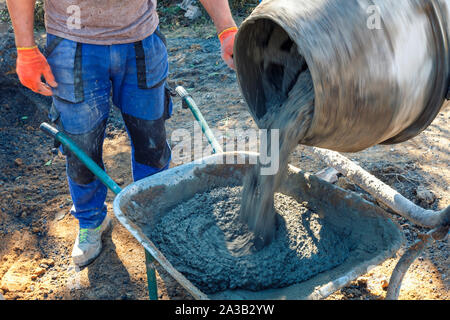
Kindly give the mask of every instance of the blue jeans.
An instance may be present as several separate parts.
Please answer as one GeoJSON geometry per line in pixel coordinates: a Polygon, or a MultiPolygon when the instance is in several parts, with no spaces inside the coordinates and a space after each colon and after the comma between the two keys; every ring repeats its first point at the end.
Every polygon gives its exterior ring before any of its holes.
{"type": "MultiPolygon", "coordinates": [[[[112,101],[121,111],[131,142],[132,173],[134,182],[168,168],[170,161],[170,148],[166,139],[164,121],[170,117],[172,110],[172,103],[165,86],[165,80],[168,74],[168,58],[166,46],[158,30],[153,34],[139,42],[127,44],[109,45],[96,45],[80,43],[47,34],[47,58],[58,85],[54,90],[51,116],[65,133],[69,135],[77,144],[103,168],[102,149],[107,120],[111,106],[110,99],[112,92],[112,101]]],[[[106,215],[105,201],[107,189],[69,150],[65,150],[69,188],[74,205],[72,213],[79,221],[81,228],[95,228],[101,224],[106,215]]]]}

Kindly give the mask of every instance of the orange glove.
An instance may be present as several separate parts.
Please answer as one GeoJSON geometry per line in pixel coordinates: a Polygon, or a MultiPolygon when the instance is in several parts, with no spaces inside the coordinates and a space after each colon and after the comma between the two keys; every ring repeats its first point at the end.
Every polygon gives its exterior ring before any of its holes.
{"type": "Polygon", "coordinates": [[[24,86],[36,92],[46,96],[52,96],[52,91],[50,87],[56,87],[57,84],[48,63],[46,59],[36,46],[28,48],[17,48],[17,52],[16,71],[20,81],[24,86]],[[41,78],[43,76],[48,84],[42,82],[41,78]]]}
{"type": "Polygon", "coordinates": [[[227,29],[226,29],[219,34],[218,36],[221,43],[221,52],[222,58],[229,67],[235,70],[235,66],[233,58],[233,54],[235,38],[238,28],[236,27],[232,27],[227,29]]]}

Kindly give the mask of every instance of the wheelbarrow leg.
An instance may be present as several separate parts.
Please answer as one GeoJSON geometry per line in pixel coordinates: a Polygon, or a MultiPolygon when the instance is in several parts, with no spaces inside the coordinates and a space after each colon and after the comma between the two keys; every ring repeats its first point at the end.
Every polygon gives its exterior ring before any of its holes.
{"type": "Polygon", "coordinates": [[[156,277],[155,264],[154,265],[155,260],[147,250],[145,250],[145,254],[146,262],[145,261],[146,268],[148,287],[149,299],[152,300],[158,300],[158,294],[156,277]]]}

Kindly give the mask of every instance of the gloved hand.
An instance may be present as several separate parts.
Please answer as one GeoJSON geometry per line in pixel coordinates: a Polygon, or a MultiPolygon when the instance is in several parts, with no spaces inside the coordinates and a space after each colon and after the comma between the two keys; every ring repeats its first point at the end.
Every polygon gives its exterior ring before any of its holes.
{"type": "Polygon", "coordinates": [[[221,52],[222,58],[229,67],[235,70],[235,67],[233,57],[233,53],[235,37],[238,30],[238,28],[236,27],[233,27],[226,29],[219,34],[219,39],[221,43],[221,52]]]}
{"type": "Polygon", "coordinates": [[[17,52],[16,71],[20,81],[24,86],[36,92],[46,96],[51,96],[52,92],[51,87],[56,87],[57,84],[47,61],[37,47],[38,46],[26,48],[17,48],[17,52]],[[41,78],[43,76],[48,84],[42,82],[41,78]]]}

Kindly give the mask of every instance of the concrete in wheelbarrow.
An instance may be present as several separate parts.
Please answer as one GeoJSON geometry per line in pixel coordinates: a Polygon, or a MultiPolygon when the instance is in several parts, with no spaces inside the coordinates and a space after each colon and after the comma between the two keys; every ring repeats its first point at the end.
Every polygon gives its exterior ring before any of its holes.
{"type": "Polygon", "coordinates": [[[177,270],[177,266],[165,257],[149,236],[148,230],[154,226],[176,205],[191,198],[196,194],[213,188],[240,184],[245,173],[257,159],[257,154],[245,153],[216,155],[177,167],[127,186],[114,200],[114,210],[118,219],[168,273],[196,299],[322,299],[343,287],[350,282],[395,254],[403,242],[403,237],[397,224],[393,222],[385,211],[363,199],[358,195],[341,189],[315,177],[301,172],[298,168],[291,167],[280,192],[301,201],[306,200],[314,205],[324,218],[334,224],[339,228],[346,229],[349,236],[355,244],[346,260],[338,266],[319,274],[308,280],[282,288],[275,288],[258,291],[240,290],[227,290],[208,295],[203,292],[177,270]],[[223,164],[234,158],[236,164],[223,164]]]}

